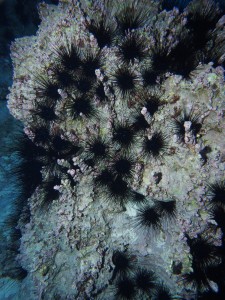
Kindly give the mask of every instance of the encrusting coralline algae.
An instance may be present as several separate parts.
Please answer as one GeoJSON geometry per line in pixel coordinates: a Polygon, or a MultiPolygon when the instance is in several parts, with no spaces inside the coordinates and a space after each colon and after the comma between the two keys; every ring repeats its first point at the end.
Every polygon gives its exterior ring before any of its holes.
{"type": "Polygon", "coordinates": [[[192,0],[181,13],[176,7],[171,10],[163,10],[164,1],[111,1],[63,0],[57,6],[40,4],[41,25],[36,36],[18,39],[12,44],[11,51],[14,68],[13,84],[8,99],[8,106],[12,115],[24,123],[24,132],[36,146],[35,158],[41,165],[42,181],[28,200],[30,219],[28,223],[18,222],[22,235],[18,259],[21,265],[28,273],[22,284],[21,295],[29,295],[29,299],[159,299],[162,292],[167,299],[206,299],[206,294],[216,298],[224,294],[224,231],[225,227],[223,222],[225,198],[224,169],[225,165],[224,114],[224,60],[225,56],[224,13],[213,0],[192,0]]]}

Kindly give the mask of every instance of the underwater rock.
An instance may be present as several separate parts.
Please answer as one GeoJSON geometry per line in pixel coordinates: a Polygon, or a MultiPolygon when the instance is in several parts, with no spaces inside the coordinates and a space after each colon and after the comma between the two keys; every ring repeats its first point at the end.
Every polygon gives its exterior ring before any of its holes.
{"type": "MultiPolygon", "coordinates": [[[[212,17],[207,10],[202,44],[193,43],[184,47],[190,33],[197,39],[194,19],[203,14],[194,0],[181,12],[176,8],[161,11],[161,2],[144,0],[115,1],[61,0],[58,6],[43,4],[39,6],[41,23],[36,36],[18,39],[12,44],[11,53],[14,69],[13,84],[8,97],[8,106],[12,115],[24,123],[25,132],[38,149],[36,159],[41,166],[41,182],[28,200],[30,211],[30,221],[27,225],[19,224],[22,233],[19,260],[22,266],[28,273],[23,283],[23,292],[29,291],[30,299],[150,299],[158,299],[163,291],[169,297],[189,298],[216,284],[219,292],[225,281],[209,277],[207,269],[213,263],[224,264],[222,241],[222,233],[210,225],[213,196],[209,191],[211,186],[217,182],[224,182],[224,162],[220,158],[224,150],[224,95],[225,91],[223,63],[225,55],[216,48],[224,49],[223,11],[217,8],[212,17]],[[194,265],[198,250],[190,248],[199,235],[212,246],[208,265],[194,265]],[[150,290],[150,283],[142,288],[146,290],[142,293],[134,282],[136,274],[149,276],[153,271],[157,282],[150,290]],[[115,269],[135,261],[134,268],[123,276],[115,275],[115,269]],[[122,255],[121,262],[112,258],[115,251],[128,254],[127,258],[122,255]],[[202,152],[207,147],[211,148],[202,164],[202,152]],[[175,271],[174,262],[179,262],[179,271],[175,271]],[[195,284],[199,273],[203,277],[195,284]],[[125,288],[126,283],[131,289],[125,288]]],[[[200,0],[202,6],[214,8],[212,1],[200,0]]]]}

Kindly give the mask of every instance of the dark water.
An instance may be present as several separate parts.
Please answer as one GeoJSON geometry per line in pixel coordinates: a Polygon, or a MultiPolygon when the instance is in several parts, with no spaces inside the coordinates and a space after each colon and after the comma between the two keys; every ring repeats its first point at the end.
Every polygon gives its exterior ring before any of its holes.
{"type": "MultiPolygon", "coordinates": [[[[18,200],[21,200],[21,188],[19,180],[15,173],[20,165],[20,161],[18,161],[18,155],[16,155],[15,139],[18,139],[18,134],[22,132],[22,125],[10,115],[7,106],[6,96],[9,92],[8,88],[12,83],[12,65],[10,57],[10,44],[16,38],[32,35],[36,34],[40,20],[38,14],[37,5],[43,1],[35,0],[4,0],[0,2],[0,64],[1,68],[0,77],[0,125],[2,132],[0,139],[0,300],[11,299],[22,299],[20,295],[20,282],[26,274],[15,261],[17,253],[14,249],[19,249],[19,244],[20,232],[15,228],[17,220],[19,216],[18,205],[18,200]],[[13,247],[13,251],[10,249],[13,247]]],[[[59,4],[56,0],[50,0],[45,2],[49,4],[59,4]]]]}

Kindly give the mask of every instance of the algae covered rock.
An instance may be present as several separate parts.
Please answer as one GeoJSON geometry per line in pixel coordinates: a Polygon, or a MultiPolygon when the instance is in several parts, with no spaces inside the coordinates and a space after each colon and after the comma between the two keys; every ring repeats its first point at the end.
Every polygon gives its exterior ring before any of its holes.
{"type": "MultiPolygon", "coordinates": [[[[209,226],[212,210],[211,203],[218,192],[213,184],[220,182],[221,193],[224,197],[224,148],[223,133],[225,124],[224,119],[224,20],[222,7],[212,1],[194,0],[184,8],[163,9],[166,1],[85,1],[63,0],[58,6],[41,4],[39,8],[42,21],[36,36],[16,40],[11,47],[14,70],[13,84],[8,99],[8,106],[12,115],[23,122],[25,133],[37,148],[36,159],[41,165],[42,180],[28,201],[31,216],[28,224],[19,223],[22,233],[19,261],[28,274],[24,282],[24,291],[33,289],[32,299],[138,299],[160,299],[160,293],[164,292],[171,299],[178,297],[188,299],[212,286],[220,291],[222,283],[208,274],[205,269],[223,264],[220,248],[223,243],[223,232],[209,226]],[[210,244],[204,264],[196,265],[196,258],[202,250],[200,243],[210,244]],[[132,268],[126,268],[121,277],[119,270],[132,261],[132,268]],[[144,277],[149,284],[141,285],[139,279],[144,277]],[[115,259],[114,253],[121,253],[121,259],[115,259]],[[196,25],[197,19],[202,22],[200,30],[196,25]],[[176,262],[179,262],[179,271],[174,271],[176,262]],[[35,286],[39,292],[38,298],[35,286]]],[[[218,203],[223,206],[224,199],[218,203]]]]}

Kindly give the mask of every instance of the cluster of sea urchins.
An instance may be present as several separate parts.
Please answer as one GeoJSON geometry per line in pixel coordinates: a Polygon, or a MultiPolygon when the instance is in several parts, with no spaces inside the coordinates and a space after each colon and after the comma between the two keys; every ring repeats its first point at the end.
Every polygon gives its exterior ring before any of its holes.
{"type": "Polygon", "coordinates": [[[116,299],[132,299],[136,297],[139,299],[153,299],[158,300],[162,299],[171,300],[173,299],[172,295],[169,290],[164,283],[160,282],[155,272],[148,268],[144,268],[143,266],[138,266],[136,257],[127,251],[122,252],[122,251],[117,250],[113,252],[112,261],[115,267],[114,266],[113,274],[110,282],[115,284],[113,289],[116,299]]]}
{"type": "MultiPolygon", "coordinates": [[[[175,217],[176,209],[175,200],[166,201],[156,200],[153,206],[149,206],[147,198],[136,190],[133,185],[138,159],[142,158],[146,162],[153,160],[162,160],[169,150],[169,136],[162,130],[153,127],[154,116],[164,104],[160,97],[160,83],[164,81],[168,73],[180,75],[189,80],[190,73],[201,63],[213,61],[215,65],[222,64],[225,42],[219,35],[222,28],[222,20],[223,12],[215,2],[210,0],[194,0],[187,4],[188,1],[174,1],[180,10],[175,17],[181,28],[169,38],[177,42],[169,43],[169,39],[162,45],[160,34],[156,27],[162,9],[170,10],[173,6],[173,1],[161,1],[154,6],[158,11],[158,16],[150,21],[152,1],[139,1],[131,0],[123,3],[108,1],[93,1],[91,6],[86,5],[84,0],[76,4],[82,17],[84,37],[81,42],[65,32],[64,41],[58,41],[55,45],[49,44],[52,52],[48,62],[35,73],[30,74],[33,92],[35,100],[26,112],[27,117],[24,121],[28,135],[36,146],[37,167],[43,166],[42,172],[45,176],[40,184],[44,194],[41,203],[42,207],[49,206],[52,200],[58,199],[60,193],[54,187],[60,185],[61,178],[68,178],[73,186],[79,184],[74,174],[86,174],[87,170],[93,173],[93,186],[100,198],[105,200],[111,205],[118,205],[125,209],[127,203],[133,203],[139,206],[135,223],[147,228],[159,229],[163,220],[169,221],[175,217]],[[108,70],[110,58],[108,53],[117,60],[117,65],[108,70]],[[109,111],[110,121],[104,119],[104,111],[109,111]],[[68,134],[66,128],[73,124],[68,134]],[[90,43],[94,40],[95,44],[90,43]]],[[[136,289],[148,292],[150,288],[154,288],[153,299],[173,299],[164,286],[157,286],[153,274],[149,271],[141,269],[136,274],[135,281],[123,275],[116,283],[116,298],[131,299],[136,295],[136,289]],[[160,288],[165,298],[160,297],[160,288]]],[[[219,256],[215,247],[202,237],[192,240],[187,234],[187,239],[193,259],[193,274],[189,274],[189,280],[194,278],[198,288],[205,284],[206,266],[219,256]],[[205,278],[196,279],[199,273],[205,278]]],[[[197,115],[185,112],[172,120],[174,133],[178,136],[180,141],[184,143],[185,130],[184,123],[190,121],[192,125],[191,131],[195,138],[201,129],[201,124],[197,115]]],[[[224,197],[220,197],[220,191],[225,186],[215,185],[211,187],[212,216],[224,231],[224,222],[218,207],[224,204],[224,197]]],[[[117,252],[114,256],[114,278],[117,272],[123,274],[131,267],[123,265],[126,258],[123,253],[117,252]]],[[[24,100],[29,101],[26,94],[24,100]]]]}

